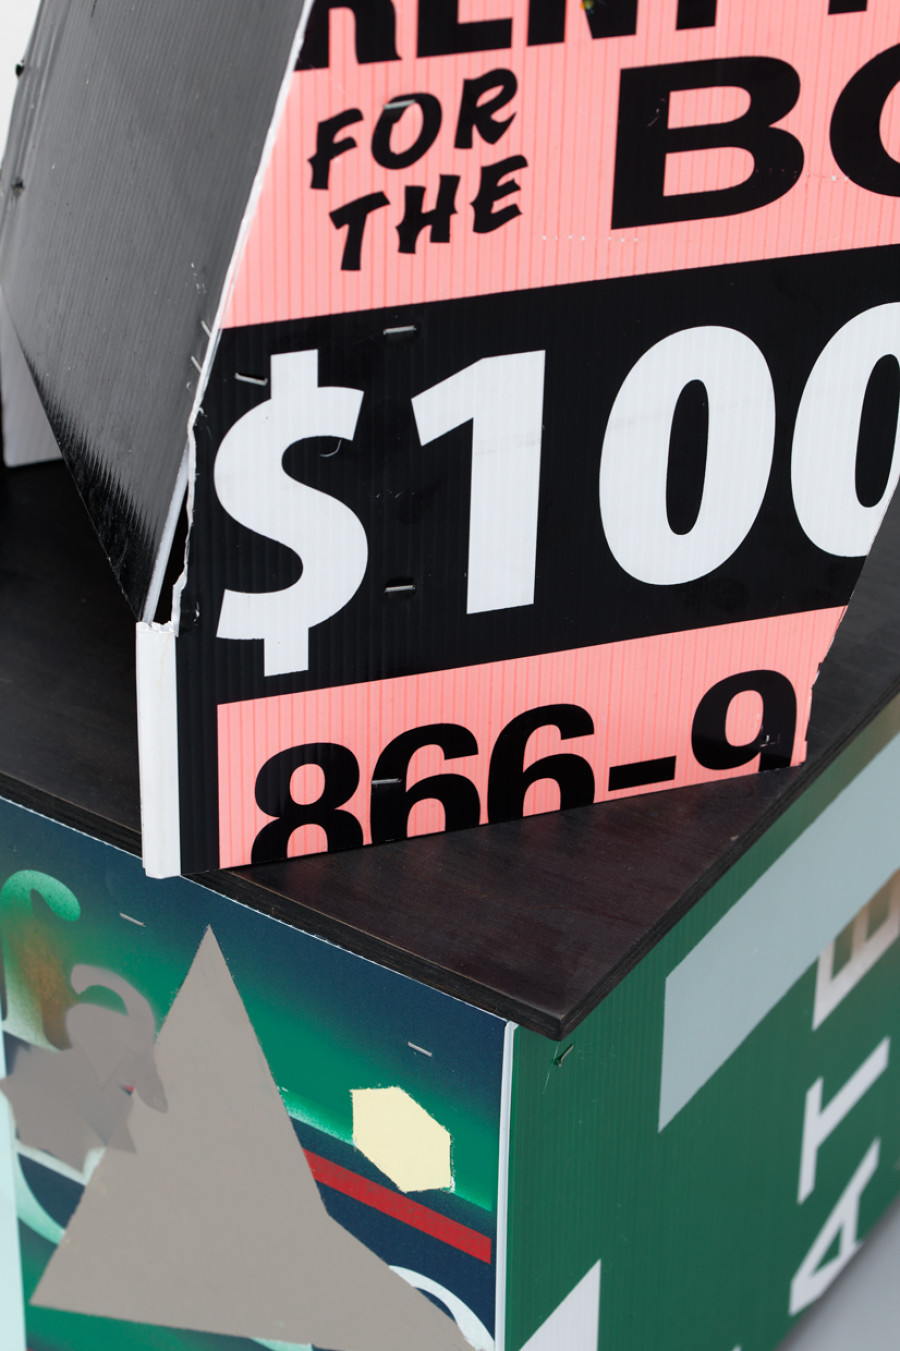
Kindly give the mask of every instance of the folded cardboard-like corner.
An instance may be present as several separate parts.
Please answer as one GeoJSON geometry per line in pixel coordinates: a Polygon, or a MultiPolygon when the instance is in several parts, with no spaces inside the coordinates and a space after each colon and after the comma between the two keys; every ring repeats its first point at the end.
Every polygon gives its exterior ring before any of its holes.
{"type": "Polygon", "coordinates": [[[145,864],[154,877],[355,847],[798,765],[805,758],[811,691],[900,473],[896,428],[900,381],[900,201],[873,146],[873,112],[900,60],[866,13],[811,6],[800,20],[775,0],[680,8],[661,22],[648,5],[564,9],[507,0],[508,16],[478,21],[410,0],[372,6],[259,0],[250,26],[241,0],[159,0],[138,9],[45,4],[23,67],[0,190],[0,338],[10,459],[62,452],[135,617],[145,864]]]}

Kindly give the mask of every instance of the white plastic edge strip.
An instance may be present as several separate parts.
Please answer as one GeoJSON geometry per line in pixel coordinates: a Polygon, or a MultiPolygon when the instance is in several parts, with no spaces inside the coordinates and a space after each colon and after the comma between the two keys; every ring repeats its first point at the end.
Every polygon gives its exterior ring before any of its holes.
{"type": "MultiPolygon", "coordinates": [[[[22,1278],[14,1174],[15,1127],[9,1102],[4,1097],[0,1102],[0,1343],[6,1351],[26,1351],[22,1278]]],[[[0,1030],[0,1078],[6,1075],[5,1052],[2,1030],[0,1030]]]]}
{"type": "Polygon", "coordinates": [[[512,1085],[514,1062],[514,1046],[517,1023],[507,1022],[504,1033],[499,1131],[498,1191],[497,1206],[497,1232],[495,1262],[495,1351],[505,1351],[505,1317],[506,1313],[508,1206],[512,1085]]]}
{"type": "Polygon", "coordinates": [[[173,626],[138,623],[136,629],[137,712],[141,796],[142,852],[145,871],[150,878],[163,878],[176,875],[181,871],[176,682],[176,639],[173,626]]]}

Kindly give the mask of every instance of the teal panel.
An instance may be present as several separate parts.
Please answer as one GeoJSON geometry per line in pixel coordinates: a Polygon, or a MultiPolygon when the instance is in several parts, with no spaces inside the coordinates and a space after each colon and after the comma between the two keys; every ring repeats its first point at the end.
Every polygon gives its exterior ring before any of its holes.
{"type": "MultiPolygon", "coordinates": [[[[884,824],[856,813],[854,830],[842,834],[841,791],[859,775],[853,790],[886,791],[877,768],[866,766],[897,731],[899,704],[880,717],[563,1044],[521,1029],[516,1032],[510,1153],[506,1351],[519,1351],[595,1261],[601,1260],[599,1351],[696,1351],[770,1351],[787,1332],[801,1303],[826,1282],[900,1189],[900,1000],[900,889],[892,904],[888,890],[856,896],[854,861],[867,857],[884,824]],[[660,1101],[667,978],[755,884],[765,902],[767,869],[803,846],[803,831],[831,803],[829,830],[839,834],[846,852],[847,920],[857,905],[871,901],[854,941],[882,954],[868,966],[859,955],[850,966],[853,935],[849,927],[835,944],[834,969],[850,988],[815,1028],[816,947],[781,998],[746,1021],[745,1034],[660,1130],[660,1101]],[[798,1194],[807,1095],[821,1076],[822,1112],[872,1055],[879,1071],[852,1106],[841,1099],[816,1156],[815,1187],[800,1203],[798,1194]],[[804,1284],[803,1263],[826,1274],[804,1284]]],[[[726,948],[710,959],[730,962],[752,1003],[755,977],[780,962],[777,925],[758,930],[759,965],[726,948]]],[[[809,855],[802,894],[783,896],[783,904],[803,908],[820,884],[833,882],[834,859],[809,855]]],[[[705,1010],[710,1023],[731,1014],[713,1001],[705,1010]]],[[[819,915],[806,904],[809,927],[815,932],[819,915]]],[[[728,990],[730,1011],[741,992],[728,990]]],[[[706,978],[700,966],[694,974],[699,988],[706,978]]],[[[900,869],[899,837],[893,866],[900,869]]]]}
{"type": "MultiPolygon", "coordinates": [[[[349,1193],[324,1184],[320,1189],[330,1215],[390,1264],[419,1274],[457,1298],[491,1331],[494,1318],[497,1197],[504,1021],[182,879],[150,881],[136,858],[0,800],[0,935],[3,957],[3,1048],[9,1069],[23,1043],[62,1048],[66,1045],[65,1012],[78,1001],[68,979],[74,965],[84,963],[115,972],[150,1002],[158,1027],[164,1020],[209,925],[213,929],[304,1150],[356,1179],[349,1193]],[[400,1086],[450,1132],[454,1187],[416,1192],[410,1197],[428,1212],[425,1229],[392,1214],[370,1198],[399,1190],[353,1143],[351,1089],[400,1086]]],[[[57,1312],[26,1304],[81,1194],[83,1181],[18,1148],[10,1159],[8,1128],[0,1143],[0,1165],[19,1169],[18,1211],[28,1351],[146,1351],[162,1346],[177,1351],[253,1346],[250,1342],[57,1312]]],[[[15,1218],[3,1204],[10,1190],[0,1170],[0,1239],[15,1233],[15,1218]]],[[[93,985],[82,999],[122,1010],[116,995],[93,985]]]]}

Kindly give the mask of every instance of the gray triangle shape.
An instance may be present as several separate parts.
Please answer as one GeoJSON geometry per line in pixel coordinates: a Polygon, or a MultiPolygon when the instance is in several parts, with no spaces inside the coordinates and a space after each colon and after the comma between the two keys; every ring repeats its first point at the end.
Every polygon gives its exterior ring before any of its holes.
{"type": "Polygon", "coordinates": [[[316,1345],[334,1351],[471,1351],[455,1323],[328,1216],[245,1010],[212,931],[208,930],[156,1042],[156,1061],[169,1109],[154,1110],[135,1095],[127,1120],[135,1151],[106,1150],[32,1299],[34,1304],[97,1316],[216,1333],[316,1345]]]}

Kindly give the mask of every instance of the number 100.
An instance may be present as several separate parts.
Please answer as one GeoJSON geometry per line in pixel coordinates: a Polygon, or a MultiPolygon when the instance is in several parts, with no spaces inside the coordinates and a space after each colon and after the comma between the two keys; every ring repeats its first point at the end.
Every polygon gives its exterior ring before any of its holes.
{"type": "MultiPolygon", "coordinates": [[[[758,515],[768,485],[774,449],[776,410],[772,377],[763,353],[749,338],[732,328],[705,326],[679,331],[654,344],[634,365],[615,397],[603,440],[599,478],[599,506],[607,544],[619,565],[634,578],[657,586],[698,580],[725,562],[746,538],[758,515]],[[688,384],[700,381],[708,399],[708,430],[704,481],[697,519],[687,533],[677,533],[670,524],[666,502],[672,424],[679,398],[688,384]]],[[[423,447],[467,421],[473,422],[467,611],[474,613],[532,604],[535,584],[545,353],[538,351],[483,358],[413,398],[414,415],[423,447]]],[[[900,303],[872,307],[847,323],[830,339],[814,365],[801,396],[792,439],[791,474],[793,503],[800,524],[812,543],[834,556],[857,557],[867,554],[900,475],[896,428],[887,484],[879,502],[864,506],[856,489],[860,420],[874,368],[886,356],[900,362],[900,303]]]]}

